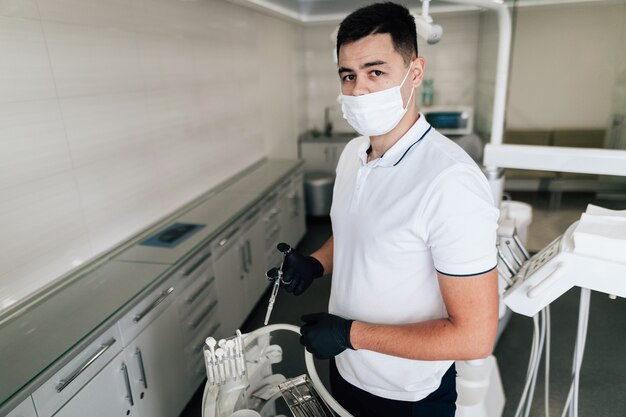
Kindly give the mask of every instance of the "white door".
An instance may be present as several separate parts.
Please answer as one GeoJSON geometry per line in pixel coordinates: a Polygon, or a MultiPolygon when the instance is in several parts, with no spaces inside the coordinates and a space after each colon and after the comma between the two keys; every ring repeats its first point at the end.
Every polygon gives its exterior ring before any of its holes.
{"type": "Polygon", "coordinates": [[[138,399],[131,387],[130,380],[123,353],[120,353],[106,366],[66,404],[56,413],[54,417],[108,417],[139,416],[136,404],[138,399]]]}
{"type": "Polygon", "coordinates": [[[173,305],[169,305],[166,310],[153,321],[137,338],[124,348],[125,361],[128,367],[135,403],[142,417],[169,417],[179,415],[186,404],[191,394],[188,390],[188,372],[183,357],[183,346],[177,312],[173,305]]]}

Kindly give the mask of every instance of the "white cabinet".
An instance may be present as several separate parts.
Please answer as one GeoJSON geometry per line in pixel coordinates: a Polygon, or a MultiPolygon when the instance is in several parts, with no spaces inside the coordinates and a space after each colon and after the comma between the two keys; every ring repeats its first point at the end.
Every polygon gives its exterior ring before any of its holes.
{"type": "Polygon", "coordinates": [[[5,416],[7,417],[37,417],[32,398],[30,396],[14,409],[5,416]]]}
{"type": "Polygon", "coordinates": [[[326,172],[334,174],[340,156],[346,143],[316,142],[302,142],[300,145],[300,157],[305,160],[304,172],[326,172]]]}
{"type": "Polygon", "coordinates": [[[281,228],[280,215],[282,206],[279,201],[277,192],[273,192],[267,196],[263,203],[261,217],[264,227],[265,272],[266,271],[271,268],[278,266],[280,262],[281,256],[276,247],[279,242],[281,242],[281,228]]]}
{"type": "Polygon", "coordinates": [[[157,287],[154,291],[138,304],[118,322],[124,343],[123,353],[130,380],[131,389],[138,415],[144,417],[167,417],[177,415],[188,400],[188,371],[182,359],[184,354],[178,312],[173,306],[174,298],[177,294],[174,287],[176,277],[172,276],[157,287]]]}
{"type": "MultiPolygon", "coordinates": [[[[282,240],[295,246],[305,233],[302,174],[296,174],[271,191],[266,198],[237,221],[231,224],[214,240],[195,250],[181,266],[107,330],[57,372],[20,405],[9,413],[7,417],[173,417],[179,414],[204,378],[205,371],[202,350],[204,339],[211,335],[218,338],[230,336],[238,329],[269,286],[264,271],[280,263],[282,257],[275,245],[282,240]]],[[[329,147],[327,168],[333,170],[338,151],[329,147]]]]}
{"type": "Polygon", "coordinates": [[[210,335],[217,337],[216,333],[219,327],[219,321],[217,304],[218,300],[216,290],[216,279],[213,269],[213,257],[210,243],[196,251],[175,273],[177,290],[175,306],[178,313],[184,351],[184,357],[179,358],[181,362],[185,363],[188,372],[187,389],[189,399],[198,387],[205,375],[204,366],[202,360],[202,348],[204,340],[210,335]]]}
{"type": "Polygon", "coordinates": [[[32,397],[39,417],[51,417],[90,382],[122,349],[121,337],[116,325],[106,331],[93,342],[79,353],[66,365],[57,372],[33,393],[32,397]]]}
{"type": "Polygon", "coordinates": [[[127,365],[134,402],[140,416],[145,417],[169,417],[178,415],[185,405],[188,399],[188,387],[186,383],[188,376],[186,367],[181,360],[183,353],[177,311],[169,305],[165,310],[130,343],[124,349],[124,359],[127,365]]]}
{"type": "Polygon", "coordinates": [[[248,313],[250,312],[268,286],[269,282],[265,276],[266,269],[265,254],[265,245],[264,224],[258,211],[244,222],[244,232],[241,237],[241,243],[245,249],[246,258],[244,264],[244,284],[247,301],[248,313]]]}
{"type": "Polygon", "coordinates": [[[215,240],[213,253],[214,259],[213,267],[215,273],[219,315],[221,325],[220,332],[225,336],[234,334],[235,330],[241,326],[250,309],[246,304],[244,262],[245,264],[245,245],[241,244],[240,239],[241,235],[240,224],[236,224],[227,229],[222,235],[215,240]]]}
{"type": "Polygon", "coordinates": [[[130,381],[127,367],[124,361],[124,356],[121,352],[104,368],[53,417],[110,417],[139,416],[137,408],[133,404],[137,400],[131,390],[130,381]]]}
{"type": "Polygon", "coordinates": [[[306,229],[304,207],[304,199],[303,178],[301,174],[294,177],[285,185],[280,198],[280,217],[281,239],[292,246],[296,246],[302,238],[306,229]]]}

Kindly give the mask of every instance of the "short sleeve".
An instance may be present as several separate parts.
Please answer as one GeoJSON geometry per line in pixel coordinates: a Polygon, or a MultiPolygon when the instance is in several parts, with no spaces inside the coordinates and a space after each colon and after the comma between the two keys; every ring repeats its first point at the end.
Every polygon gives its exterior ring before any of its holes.
{"type": "Polygon", "coordinates": [[[496,243],[499,211],[496,207],[486,178],[476,166],[456,166],[445,171],[436,178],[430,188],[422,210],[420,214],[421,226],[426,244],[430,248],[435,268],[440,273],[453,276],[465,276],[478,275],[489,271],[497,265],[496,243]]]}

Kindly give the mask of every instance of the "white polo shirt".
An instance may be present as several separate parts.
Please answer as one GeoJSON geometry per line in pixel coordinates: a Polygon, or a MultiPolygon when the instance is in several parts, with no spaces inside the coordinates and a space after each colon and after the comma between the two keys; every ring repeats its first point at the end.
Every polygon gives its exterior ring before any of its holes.
{"type": "MultiPolygon", "coordinates": [[[[359,137],[349,142],[338,161],[331,213],[334,242],[334,259],[332,285],[329,307],[330,313],[360,321],[383,324],[407,324],[448,317],[439,289],[436,272],[452,275],[465,276],[485,273],[496,266],[496,232],[499,213],[495,206],[487,180],[477,165],[461,148],[430,126],[421,113],[415,125],[379,159],[367,163],[368,137],[359,137]]],[[[337,370],[347,382],[375,395],[396,400],[419,401],[438,388],[444,373],[453,361],[422,361],[406,359],[364,350],[347,350],[336,357],[337,370]]]]}

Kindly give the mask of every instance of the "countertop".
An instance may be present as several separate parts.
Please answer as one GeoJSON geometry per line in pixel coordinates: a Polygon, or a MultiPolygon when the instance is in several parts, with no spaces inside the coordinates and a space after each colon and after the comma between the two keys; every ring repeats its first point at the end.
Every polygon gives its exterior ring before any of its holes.
{"type": "Polygon", "coordinates": [[[355,132],[340,132],[334,133],[330,136],[325,136],[323,133],[319,136],[314,136],[309,132],[304,132],[299,136],[298,141],[301,143],[331,143],[344,144],[357,137],[361,135],[355,132]]]}
{"type": "Polygon", "coordinates": [[[269,190],[295,172],[304,162],[296,160],[263,160],[251,168],[208,191],[176,212],[177,216],[159,224],[141,235],[145,236],[176,222],[188,222],[201,223],[205,226],[173,249],[142,246],[139,241],[122,243],[120,247],[128,246],[122,252],[97,265],[89,263],[37,298],[17,306],[0,320],[0,415],[10,411],[71,359],[74,354],[84,348],[118,320],[155,287],[165,280],[187,255],[210,240],[265,196],[269,190]]]}

